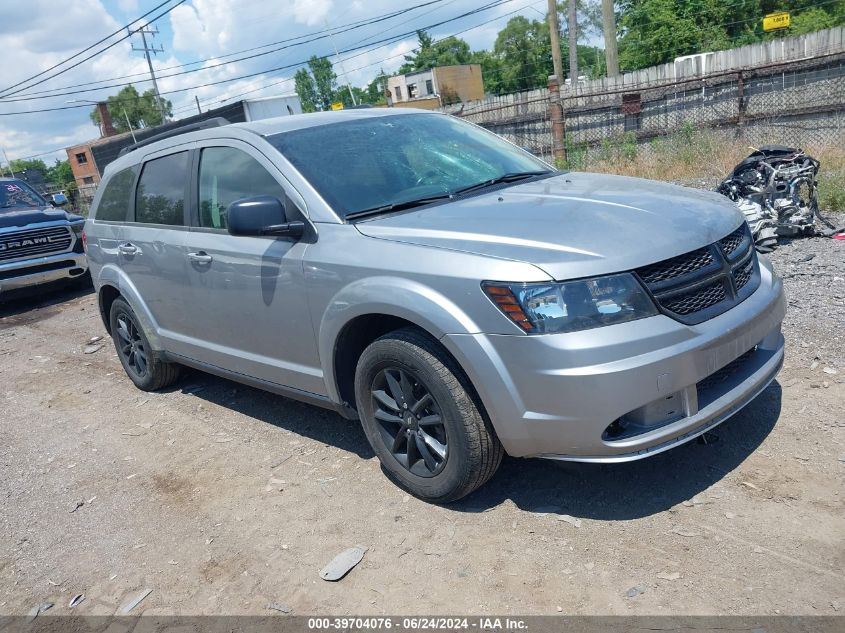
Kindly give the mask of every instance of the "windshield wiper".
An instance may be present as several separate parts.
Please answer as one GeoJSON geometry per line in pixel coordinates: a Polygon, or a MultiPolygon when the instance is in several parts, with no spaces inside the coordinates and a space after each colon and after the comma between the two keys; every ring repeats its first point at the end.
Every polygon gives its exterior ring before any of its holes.
{"type": "Polygon", "coordinates": [[[504,174],[498,177],[491,179],[453,191],[453,195],[458,195],[468,193],[498,184],[505,183],[514,182],[532,177],[554,173],[550,170],[543,170],[541,171],[513,172],[504,174]]]}
{"type": "Polygon", "coordinates": [[[391,203],[357,211],[346,215],[345,220],[353,219],[408,209],[451,198],[453,194],[447,193],[416,199],[391,203]]]}

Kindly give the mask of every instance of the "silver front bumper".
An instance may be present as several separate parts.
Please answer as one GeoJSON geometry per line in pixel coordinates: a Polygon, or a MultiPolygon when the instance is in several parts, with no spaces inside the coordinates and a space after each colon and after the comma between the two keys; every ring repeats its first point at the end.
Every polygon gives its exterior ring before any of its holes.
{"type": "Polygon", "coordinates": [[[731,310],[698,325],[685,325],[663,315],[632,322],[570,334],[533,336],[447,335],[442,340],[468,373],[507,452],[514,456],[534,456],[576,461],[615,462],[636,460],[690,440],[722,422],[748,403],[774,379],[782,363],[784,341],[780,331],[786,304],[781,282],[767,264],[761,261],[761,284],[753,294],[731,310]],[[634,420],[636,428],[617,438],[606,433],[618,420],[634,420]],[[706,380],[741,357],[737,370],[713,387],[706,380]]]}
{"type": "Polygon", "coordinates": [[[88,265],[86,255],[81,253],[67,252],[0,264],[0,294],[42,284],[80,277],[87,271],[88,265]]]}

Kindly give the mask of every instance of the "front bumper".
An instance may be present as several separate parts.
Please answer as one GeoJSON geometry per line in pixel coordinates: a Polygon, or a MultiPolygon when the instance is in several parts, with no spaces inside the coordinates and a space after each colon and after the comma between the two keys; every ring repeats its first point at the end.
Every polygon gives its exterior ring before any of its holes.
{"type": "Polygon", "coordinates": [[[0,264],[0,295],[9,292],[48,283],[69,279],[74,279],[84,275],[88,268],[87,257],[83,254],[72,252],[66,252],[47,256],[37,257],[0,264]]]}
{"type": "Polygon", "coordinates": [[[781,283],[766,261],[760,258],[761,285],[750,297],[729,311],[697,325],[685,325],[663,315],[628,323],[569,334],[543,335],[448,335],[442,339],[469,375],[507,452],[514,456],[535,456],[574,461],[603,462],[631,461],[666,450],[701,435],[745,406],[773,380],[782,365],[784,341],[780,328],[787,307],[781,283]]]}

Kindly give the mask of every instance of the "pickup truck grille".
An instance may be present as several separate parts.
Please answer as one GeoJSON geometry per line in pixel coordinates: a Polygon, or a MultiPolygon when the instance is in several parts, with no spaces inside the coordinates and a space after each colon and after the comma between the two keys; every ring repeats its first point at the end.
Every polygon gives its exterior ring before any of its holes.
{"type": "Polygon", "coordinates": [[[741,227],[714,243],[691,252],[639,268],[635,272],[651,293],[661,312],[686,324],[697,324],[723,313],[740,303],[756,290],[760,283],[759,267],[747,223],[743,223],[741,227]]]}
{"type": "Polygon", "coordinates": [[[0,261],[40,256],[69,251],[74,239],[71,229],[67,226],[56,226],[47,228],[22,230],[5,233],[0,233],[0,261]]]}

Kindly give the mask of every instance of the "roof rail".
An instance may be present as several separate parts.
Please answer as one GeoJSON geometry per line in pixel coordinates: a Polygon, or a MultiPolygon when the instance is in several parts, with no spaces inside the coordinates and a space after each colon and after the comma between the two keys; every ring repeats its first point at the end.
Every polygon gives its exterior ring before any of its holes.
{"type": "Polygon", "coordinates": [[[182,126],[178,126],[174,128],[154,135],[121,149],[118,156],[122,156],[130,152],[158,141],[186,133],[206,129],[218,127],[230,124],[228,120],[223,117],[212,118],[182,126]]]}

